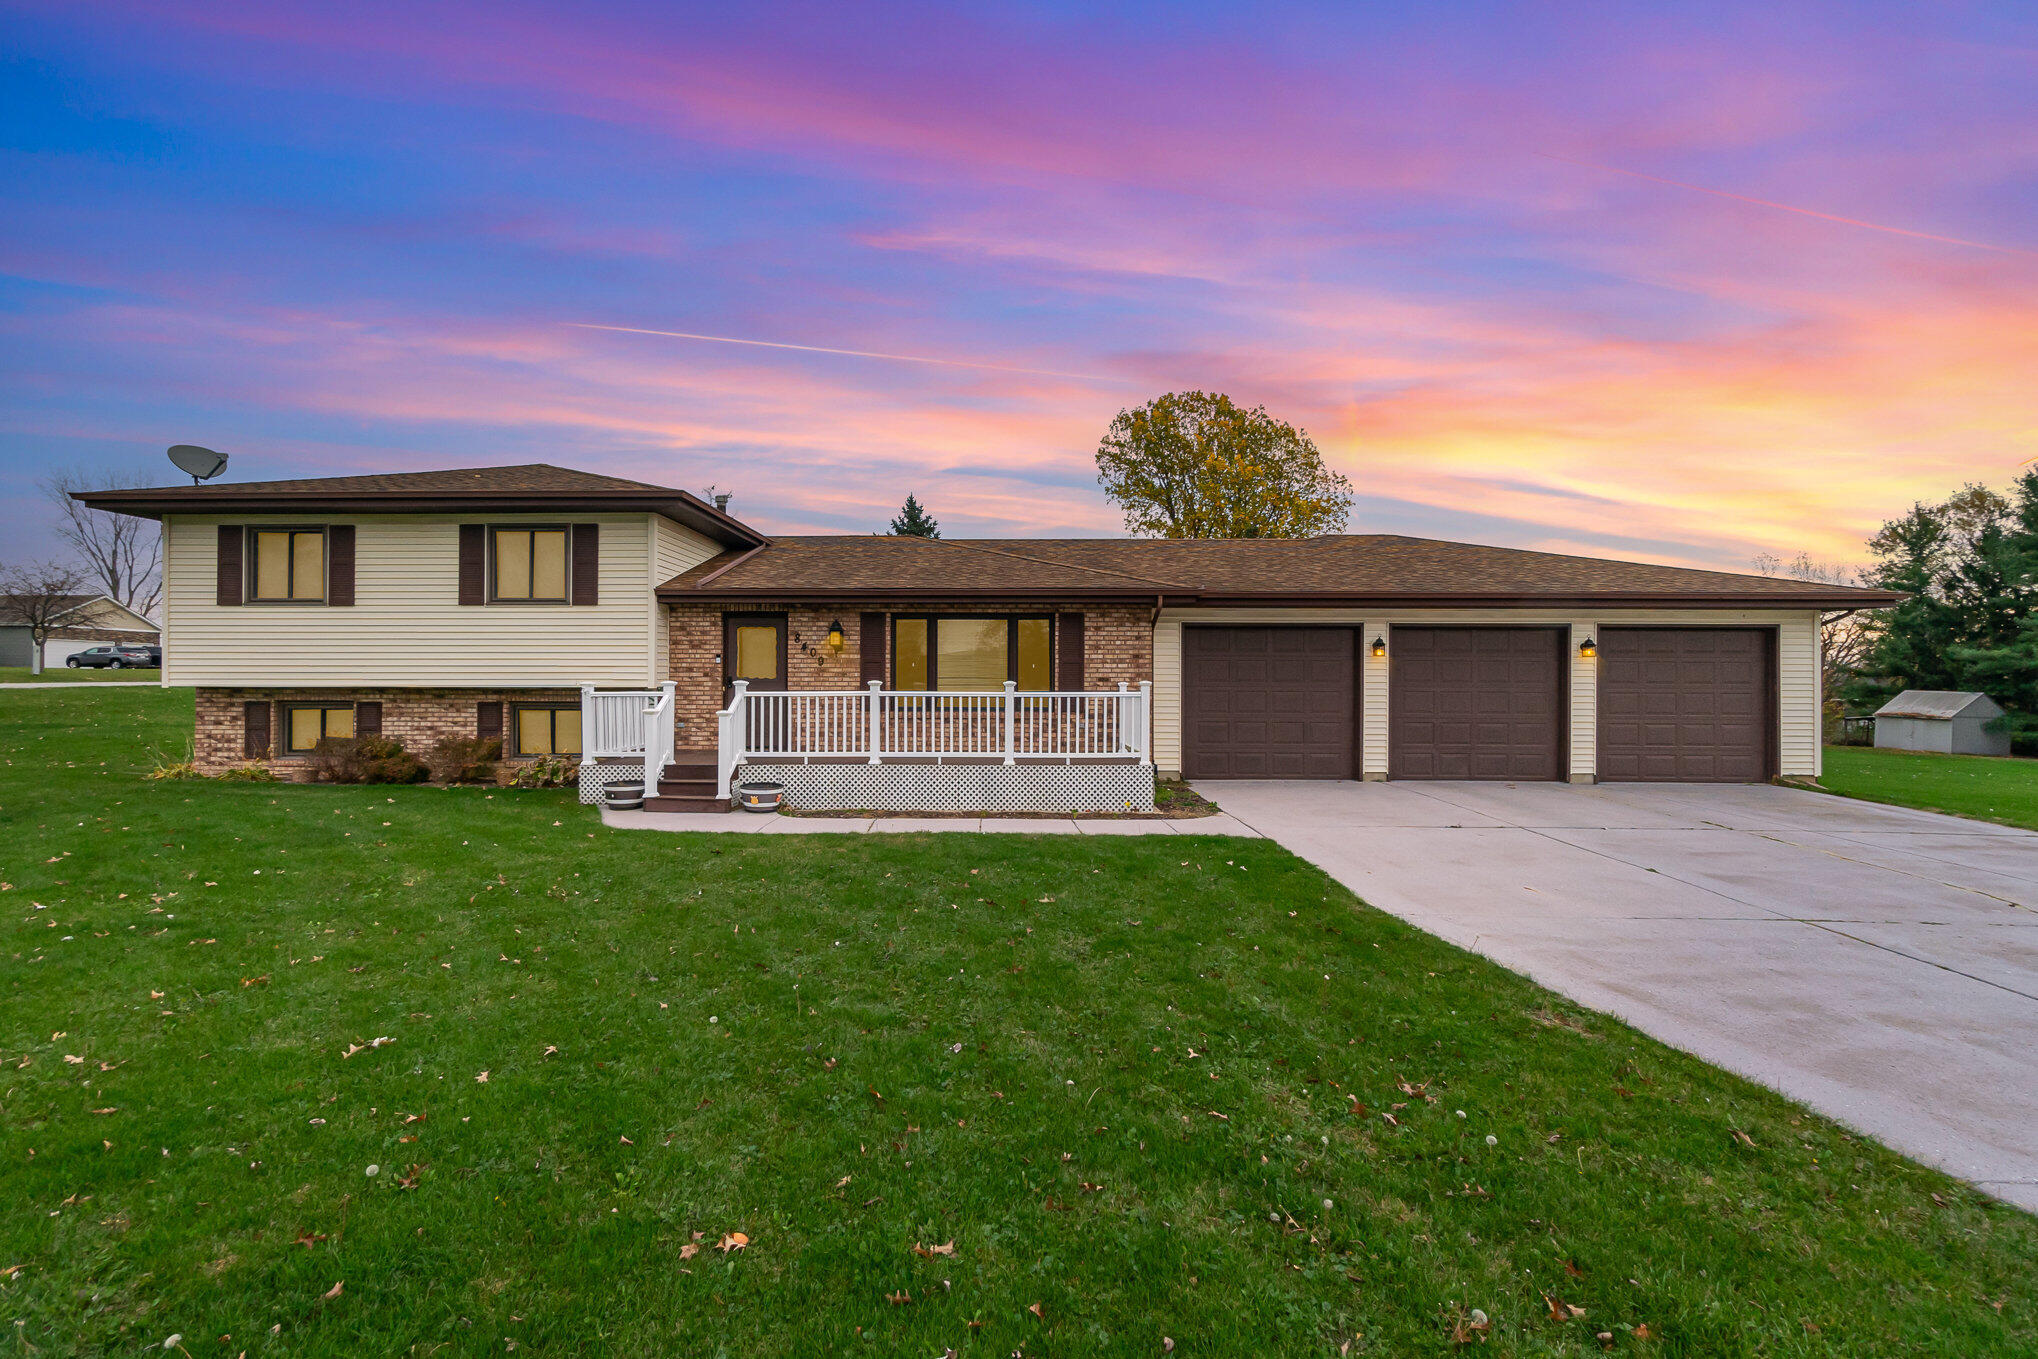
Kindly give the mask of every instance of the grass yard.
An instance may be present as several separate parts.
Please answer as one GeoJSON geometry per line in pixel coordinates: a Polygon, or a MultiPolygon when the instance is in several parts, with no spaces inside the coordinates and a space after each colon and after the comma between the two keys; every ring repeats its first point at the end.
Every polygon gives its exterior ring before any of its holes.
{"type": "Polygon", "coordinates": [[[25,683],[114,681],[129,682],[144,681],[153,683],[161,678],[161,670],[154,668],[71,668],[61,665],[46,667],[42,675],[34,674],[29,667],[0,667],[0,685],[25,683]]]}
{"type": "Polygon", "coordinates": [[[1847,796],[1940,812],[2038,830],[2038,760],[1943,755],[1859,747],[1826,747],[1821,784],[1830,791],[1847,796]]]}
{"type": "Polygon", "coordinates": [[[0,1352],[50,1356],[181,1348],[189,1356],[571,1353],[779,1355],[1188,1355],[1969,1355],[2038,1353],[2038,1222],[1363,906],[1311,867],[1264,841],[987,835],[699,836],[607,831],[566,792],[143,782],[146,753],[188,741],[188,690],[0,693],[0,1108],[0,1352]]]}

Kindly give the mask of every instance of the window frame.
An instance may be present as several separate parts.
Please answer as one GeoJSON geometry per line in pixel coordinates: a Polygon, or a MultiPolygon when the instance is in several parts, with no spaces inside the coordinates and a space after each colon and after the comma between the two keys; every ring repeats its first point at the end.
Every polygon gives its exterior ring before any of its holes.
{"type": "Polygon", "coordinates": [[[358,734],[359,704],[353,700],[343,703],[308,701],[285,701],[279,704],[281,720],[280,741],[272,732],[271,743],[277,758],[305,758],[313,755],[319,742],[327,737],[326,725],[328,713],[344,709],[350,714],[351,724],[357,729],[353,734],[358,734]],[[291,747],[292,713],[306,710],[320,712],[320,734],[310,747],[300,748],[291,747]]]}
{"type": "MultiPolygon", "coordinates": [[[[331,541],[328,524],[308,525],[267,525],[244,525],[243,557],[244,561],[244,603],[252,605],[277,606],[324,606],[330,597],[331,583],[331,541]],[[264,597],[259,594],[259,541],[262,533],[317,534],[320,540],[321,591],[316,598],[264,597]]],[[[294,540],[287,549],[286,590],[294,589],[296,556],[294,540]]]]}
{"type": "Polygon", "coordinates": [[[584,759],[585,736],[583,731],[581,743],[582,749],[574,752],[560,752],[556,750],[528,752],[521,748],[521,715],[527,711],[542,711],[552,714],[550,725],[551,745],[557,746],[557,714],[562,711],[581,713],[580,703],[567,701],[521,702],[509,702],[504,741],[505,757],[518,760],[533,760],[546,757],[569,758],[579,761],[584,759]]]}
{"type": "Polygon", "coordinates": [[[891,614],[887,625],[888,663],[888,688],[897,693],[937,695],[943,692],[957,693],[966,691],[943,691],[939,689],[938,631],[941,620],[976,621],[1003,620],[1006,624],[1007,680],[1016,683],[1019,676],[1019,624],[1023,621],[1037,621],[1046,624],[1048,648],[1047,662],[1048,688],[1035,690],[1019,689],[1020,694],[1041,694],[1058,692],[1053,686],[1057,676],[1056,663],[1059,642],[1055,613],[1020,612],[944,612],[912,612],[891,614]],[[915,620],[927,623],[926,654],[927,688],[909,690],[899,687],[898,668],[897,623],[915,620]]]}
{"type": "Polygon", "coordinates": [[[491,605],[530,606],[571,605],[573,597],[573,532],[570,523],[540,523],[528,524],[504,523],[485,525],[484,573],[486,602],[491,605]],[[533,536],[532,567],[532,588],[535,589],[535,534],[555,531],[562,535],[562,594],[556,596],[504,597],[499,592],[499,566],[497,542],[499,532],[522,532],[533,536]]]}

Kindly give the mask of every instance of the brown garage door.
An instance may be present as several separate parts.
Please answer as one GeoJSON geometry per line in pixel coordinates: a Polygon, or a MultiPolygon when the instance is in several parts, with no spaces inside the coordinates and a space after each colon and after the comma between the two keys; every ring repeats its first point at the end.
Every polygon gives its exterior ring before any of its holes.
{"type": "Polygon", "coordinates": [[[1356,632],[1340,628],[1193,627],[1183,631],[1183,768],[1187,777],[1348,779],[1354,771],[1356,632]]]}
{"type": "Polygon", "coordinates": [[[1598,777],[1604,781],[1761,782],[1775,771],[1775,663],[1773,630],[1730,628],[1607,628],[1599,629],[1598,777]]]}
{"type": "Polygon", "coordinates": [[[1399,779],[1556,780],[1563,772],[1565,673],[1564,632],[1549,628],[1490,628],[1394,627],[1390,657],[1389,773],[1399,779]]]}

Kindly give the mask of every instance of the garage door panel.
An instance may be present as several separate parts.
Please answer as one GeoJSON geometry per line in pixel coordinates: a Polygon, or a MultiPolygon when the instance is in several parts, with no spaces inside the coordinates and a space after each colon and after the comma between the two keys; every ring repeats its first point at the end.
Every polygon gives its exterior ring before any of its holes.
{"type": "Polygon", "coordinates": [[[1183,633],[1184,773],[1201,778],[1350,778],[1354,769],[1355,633],[1346,628],[1188,628],[1183,633]]]}
{"type": "Polygon", "coordinates": [[[1605,628],[1600,629],[1598,776],[1602,781],[1757,782],[1770,778],[1774,768],[1775,684],[1774,633],[1754,628],[1605,628]]]}
{"type": "Polygon", "coordinates": [[[1390,663],[1389,776],[1407,779],[1553,780],[1562,777],[1566,675],[1562,633],[1552,628],[1401,628],[1395,628],[1390,663]]]}

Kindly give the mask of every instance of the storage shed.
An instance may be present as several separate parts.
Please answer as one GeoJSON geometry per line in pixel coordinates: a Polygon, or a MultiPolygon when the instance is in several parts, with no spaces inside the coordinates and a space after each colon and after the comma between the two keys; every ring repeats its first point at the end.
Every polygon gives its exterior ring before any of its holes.
{"type": "Polygon", "coordinates": [[[1875,713],[1875,747],[1954,754],[2005,756],[2011,754],[2011,740],[2007,732],[1988,730],[1988,725],[2004,714],[2004,709],[1984,694],[1974,692],[1907,690],[1896,696],[1875,713]]]}

